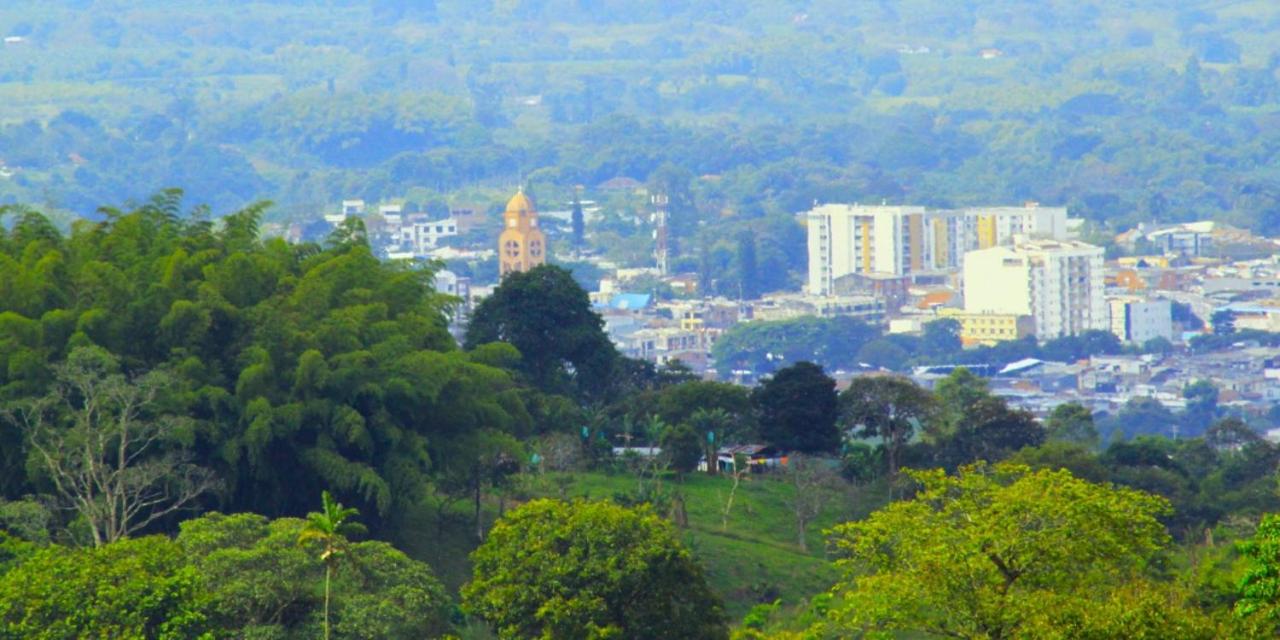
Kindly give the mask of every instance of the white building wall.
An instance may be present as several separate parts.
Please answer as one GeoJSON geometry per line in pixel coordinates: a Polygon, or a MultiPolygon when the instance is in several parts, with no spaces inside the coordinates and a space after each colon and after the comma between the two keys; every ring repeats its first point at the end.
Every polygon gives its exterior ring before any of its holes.
{"type": "Polygon", "coordinates": [[[874,215],[872,227],[874,235],[872,240],[873,252],[873,270],[880,273],[887,273],[898,275],[903,273],[902,263],[906,252],[902,250],[903,238],[902,223],[902,217],[897,211],[889,210],[883,210],[874,215]]]}
{"type": "Polygon", "coordinates": [[[1149,340],[1160,337],[1170,340],[1174,339],[1171,302],[1167,300],[1156,300],[1150,301],[1132,298],[1116,298],[1108,301],[1111,331],[1123,341],[1141,344],[1149,340]]]}
{"type": "Polygon", "coordinates": [[[1039,339],[1047,339],[1078,334],[1087,330],[1109,330],[1110,319],[1104,295],[1102,249],[1082,243],[1034,242],[1012,247],[996,247],[967,253],[964,262],[965,309],[969,312],[1032,315],[1039,339]]]}
{"type": "Polygon", "coordinates": [[[403,245],[409,245],[415,253],[420,255],[428,252],[436,247],[441,239],[458,235],[458,228],[457,221],[452,218],[428,222],[417,222],[401,226],[400,237],[403,245]]]}
{"type": "Polygon", "coordinates": [[[989,249],[967,252],[964,258],[964,299],[966,312],[1032,315],[1032,293],[1029,260],[1024,256],[1020,256],[1007,247],[994,247],[989,249]]]}

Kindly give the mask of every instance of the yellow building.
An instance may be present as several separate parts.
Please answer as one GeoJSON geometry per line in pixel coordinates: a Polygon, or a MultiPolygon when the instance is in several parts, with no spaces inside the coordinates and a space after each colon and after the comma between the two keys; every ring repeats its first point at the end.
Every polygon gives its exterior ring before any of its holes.
{"type": "Polygon", "coordinates": [[[1171,256],[1155,255],[1149,256],[1127,256],[1118,258],[1117,262],[1120,266],[1132,268],[1150,268],[1167,269],[1172,267],[1171,256]]]}
{"type": "Polygon", "coordinates": [[[939,309],[939,317],[946,319],[955,319],[961,326],[960,336],[962,343],[966,346],[984,345],[991,346],[1003,341],[1017,340],[1036,333],[1032,316],[1012,314],[988,313],[974,313],[952,308],[939,309]]]}
{"type": "Polygon", "coordinates": [[[499,238],[498,251],[501,277],[512,272],[522,272],[546,263],[546,245],[544,233],[538,228],[538,216],[531,200],[519,189],[508,203],[504,215],[504,229],[499,238]]]}

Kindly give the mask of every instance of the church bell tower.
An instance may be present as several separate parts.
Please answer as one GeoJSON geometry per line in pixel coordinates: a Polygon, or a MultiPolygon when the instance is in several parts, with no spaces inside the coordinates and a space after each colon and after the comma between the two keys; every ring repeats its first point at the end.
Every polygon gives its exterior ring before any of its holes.
{"type": "Polygon", "coordinates": [[[546,263],[546,246],[545,237],[538,225],[538,216],[532,202],[520,189],[509,201],[503,214],[504,229],[499,238],[498,252],[501,277],[513,272],[522,272],[546,263]]]}

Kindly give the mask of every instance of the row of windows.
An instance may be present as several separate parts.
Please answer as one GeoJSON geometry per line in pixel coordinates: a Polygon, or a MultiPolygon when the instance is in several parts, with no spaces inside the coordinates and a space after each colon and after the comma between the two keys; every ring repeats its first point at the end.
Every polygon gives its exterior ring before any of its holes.
{"type": "MultiPolygon", "coordinates": [[[[519,257],[520,253],[520,242],[513,240],[508,240],[504,245],[504,251],[507,256],[514,258],[519,257]]],[[[536,258],[542,256],[542,243],[538,240],[533,240],[529,242],[528,251],[531,256],[536,258]]]]}

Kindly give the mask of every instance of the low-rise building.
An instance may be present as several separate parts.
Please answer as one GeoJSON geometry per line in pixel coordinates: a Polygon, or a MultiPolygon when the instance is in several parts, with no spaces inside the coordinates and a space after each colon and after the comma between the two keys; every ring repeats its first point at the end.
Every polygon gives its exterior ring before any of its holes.
{"type": "Polygon", "coordinates": [[[657,327],[640,329],[630,334],[622,351],[631,357],[653,361],[661,365],[676,360],[687,363],[705,360],[714,340],[708,332],[684,330],[678,327],[657,327]]]}
{"type": "Polygon", "coordinates": [[[971,312],[952,308],[943,308],[938,310],[938,318],[956,320],[960,325],[960,339],[965,346],[975,346],[980,345],[991,346],[1004,341],[1018,340],[1035,334],[1035,324],[1033,316],[1022,314],[971,312]]]}
{"type": "Polygon", "coordinates": [[[1231,312],[1235,329],[1248,329],[1271,332],[1280,332],[1280,300],[1263,300],[1250,303],[1237,303],[1228,305],[1219,310],[1231,312]]]}
{"type": "Polygon", "coordinates": [[[1176,338],[1172,320],[1172,306],[1169,300],[1149,300],[1132,296],[1117,296],[1108,298],[1111,332],[1124,342],[1141,344],[1155,338],[1161,338],[1171,341],[1176,338]]]}
{"type": "Polygon", "coordinates": [[[772,294],[750,304],[751,317],[755,320],[783,320],[809,316],[829,318],[843,316],[857,318],[869,323],[876,324],[882,323],[885,318],[885,303],[883,299],[867,296],[813,296],[797,294],[772,294]]]}
{"type": "Polygon", "coordinates": [[[401,228],[399,236],[399,249],[410,251],[418,255],[424,255],[437,247],[442,239],[459,235],[456,220],[450,218],[436,221],[413,222],[405,225],[401,228]]]}

